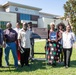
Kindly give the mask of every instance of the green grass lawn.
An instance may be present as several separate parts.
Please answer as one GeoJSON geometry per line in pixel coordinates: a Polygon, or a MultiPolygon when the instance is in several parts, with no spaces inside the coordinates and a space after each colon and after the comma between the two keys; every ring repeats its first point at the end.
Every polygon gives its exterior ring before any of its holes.
{"type": "MultiPolygon", "coordinates": [[[[55,67],[49,66],[51,65],[46,65],[46,61],[44,60],[34,60],[34,62],[30,62],[30,67],[25,66],[22,68],[21,69],[20,65],[18,69],[15,69],[13,66],[13,62],[14,64],[13,58],[10,52],[10,56],[9,58],[10,62],[10,68],[0,68],[0,75],[76,75],[76,51],[74,48],[73,50],[71,60],[71,67],[67,69],[65,68],[64,68],[63,64],[57,64],[57,66],[55,67]]],[[[36,42],[35,45],[35,52],[41,52],[39,53],[44,52],[45,52],[44,48],[45,44],[45,41],[41,42],[36,42]]],[[[41,55],[35,54],[34,57],[37,58],[45,58],[45,55],[41,55]]],[[[4,55],[3,58],[3,65],[5,65],[4,59],[4,55]]]]}

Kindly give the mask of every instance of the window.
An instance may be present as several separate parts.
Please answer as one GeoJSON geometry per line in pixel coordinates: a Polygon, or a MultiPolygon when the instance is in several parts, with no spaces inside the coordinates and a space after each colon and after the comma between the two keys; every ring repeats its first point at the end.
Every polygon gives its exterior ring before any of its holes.
{"type": "Polygon", "coordinates": [[[26,14],[20,14],[20,20],[30,20],[30,15],[26,14]]]}
{"type": "Polygon", "coordinates": [[[33,15],[31,15],[31,20],[34,21],[38,21],[39,16],[33,15]]]}
{"type": "Polygon", "coordinates": [[[0,21],[0,28],[5,29],[6,29],[6,23],[8,22],[4,21],[0,21]]]}

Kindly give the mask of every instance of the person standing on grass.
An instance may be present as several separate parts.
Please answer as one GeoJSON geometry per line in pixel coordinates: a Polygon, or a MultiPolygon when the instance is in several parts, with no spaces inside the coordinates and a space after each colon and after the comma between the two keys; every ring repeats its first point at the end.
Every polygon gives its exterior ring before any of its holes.
{"type": "MultiPolygon", "coordinates": [[[[32,59],[34,56],[34,38],[32,37],[33,33],[32,35],[31,33],[31,39],[30,37],[31,45],[30,56],[30,60],[33,61],[32,59]]],[[[32,22],[28,22],[28,30],[30,30],[31,32],[32,33],[32,22]]]]}
{"type": "Polygon", "coordinates": [[[30,39],[31,37],[31,30],[30,32],[27,28],[27,23],[23,23],[23,28],[19,31],[18,40],[19,44],[19,48],[25,52],[21,53],[20,54],[21,58],[20,63],[21,63],[21,67],[23,67],[25,63],[26,66],[29,66],[29,57],[31,45],[30,39]]]}
{"type": "MultiPolygon", "coordinates": [[[[17,52],[18,60],[18,64],[20,64],[20,51],[18,47],[18,39],[16,42],[17,46],[16,44],[17,48],[17,52]]],[[[18,22],[16,25],[16,29],[15,27],[14,29],[17,33],[18,34],[20,30],[20,24],[18,22]]]]}
{"type": "Polygon", "coordinates": [[[56,55],[58,54],[57,51],[58,53],[57,46],[57,32],[55,30],[55,25],[52,21],[52,23],[50,23],[50,30],[48,36],[49,34],[48,42],[49,40],[49,47],[47,48],[47,52],[48,54],[47,55],[48,63],[51,63],[53,67],[54,66],[55,66],[57,61],[59,60],[58,56],[56,55]]]}
{"type": "Polygon", "coordinates": [[[5,55],[6,67],[10,66],[9,65],[9,53],[11,49],[13,55],[15,68],[18,68],[18,63],[17,54],[16,47],[17,35],[16,31],[12,29],[12,24],[11,23],[7,23],[6,26],[7,29],[4,30],[4,34],[5,48],[5,55]]]}
{"type": "Polygon", "coordinates": [[[75,35],[71,30],[71,26],[69,25],[66,26],[66,30],[67,31],[63,32],[62,37],[63,46],[64,58],[64,64],[65,68],[71,67],[70,66],[70,60],[72,52],[73,43],[75,42],[75,35]]]}
{"type": "Polygon", "coordinates": [[[59,23],[57,29],[57,40],[59,44],[59,48],[60,52],[59,54],[60,62],[63,62],[63,54],[62,41],[62,33],[64,32],[65,26],[63,23],[59,23]]]}
{"type": "Polygon", "coordinates": [[[4,67],[2,65],[2,59],[3,47],[2,49],[3,45],[3,31],[0,27],[0,67],[4,67]]]}

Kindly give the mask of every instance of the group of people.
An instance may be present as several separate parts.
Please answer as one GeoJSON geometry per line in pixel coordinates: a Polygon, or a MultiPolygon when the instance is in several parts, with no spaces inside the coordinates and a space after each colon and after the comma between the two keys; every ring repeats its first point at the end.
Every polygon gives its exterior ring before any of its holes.
{"type": "Polygon", "coordinates": [[[70,60],[72,52],[73,44],[75,41],[75,34],[73,33],[70,25],[67,25],[64,27],[63,23],[59,23],[56,31],[55,28],[55,24],[54,23],[50,23],[50,29],[48,33],[49,36],[48,37],[47,43],[45,48],[46,52],[47,63],[49,63],[53,65],[56,65],[56,62],[62,62],[64,60],[64,65],[66,68],[70,67],[70,60]],[[64,59],[63,58],[64,56],[64,59]]]}
{"type": "MultiPolygon", "coordinates": [[[[4,30],[0,29],[0,67],[2,67],[2,56],[3,50],[2,50],[4,46],[5,51],[4,49],[5,57],[6,67],[9,67],[10,63],[9,65],[9,53],[11,49],[13,55],[14,61],[14,65],[17,69],[18,67],[18,62],[20,62],[22,68],[24,65],[29,66],[29,61],[30,51],[31,47],[34,47],[30,45],[32,45],[35,43],[33,42],[35,41],[31,40],[32,30],[31,24],[33,23],[29,22],[31,23],[25,23],[25,21],[22,25],[22,27],[20,30],[20,24],[18,23],[16,24],[16,28],[14,28],[13,30],[12,25],[11,23],[7,23],[6,25],[6,29],[4,30]]],[[[56,65],[56,62],[60,62],[63,61],[63,56],[64,58],[64,66],[67,67],[65,68],[70,67],[70,59],[72,52],[73,44],[75,41],[75,34],[73,33],[70,25],[68,25],[65,27],[61,24],[63,23],[59,23],[56,31],[55,29],[55,25],[54,23],[50,23],[50,30],[48,32],[48,37],[46,46],[45,51],[46,49],[46,55],[47,59],[46,57],[48,63],[50,63],[54,65],[56,65]]]]}
{"type": "Polygon", "coordinates": [[[6,29],[4,30],[0,29],[0,67],[3,67],[2,64],[2,54],[3,50],[2,50],[4,46],[5,51],[4,49],[5,58],[6,66],[5,67],[9,67],[10,66],[9,61],[9,55],[10,49],[13,55],[14,60],[14,64],[15,68],[18,68],[18,60],[20,63],[22,68],[24,65],[29,66],[29,58],[31,46],[31,40],[30,40],[32,32],[31,31],[30,27],[31,25],[30,24],[32,23],[25,23],[25,21],[22,25],[22,29],[20,29],[20,24],[18,23],[16,24],[16,28],[14,28],[13,30],[12,25],[11,23],[7,23],[6,25],[6,29]],[[21,52],[22,51],[24,52],[21,52]]]}

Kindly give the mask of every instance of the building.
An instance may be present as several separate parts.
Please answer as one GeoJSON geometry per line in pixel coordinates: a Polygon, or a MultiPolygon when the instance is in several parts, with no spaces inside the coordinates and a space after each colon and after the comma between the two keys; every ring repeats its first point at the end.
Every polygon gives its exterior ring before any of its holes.
{"type": "Polygon", "coordinates": [[[12,2],[10,2],[8,1],[7,3],[0,5],[0,26],[3,28],[5,28],[5,26],[7,22],[11,22],[14,28],[16,24],[16,22],[22,22],[20,23],[27,22],[32,22],[33,23],[33,27],[45,28],[48,26],[46,25],[50,23],[48,22],[54,21],[55,16],[56,17],[60,17],[61,16],[46,13],[40,12],[42,9],[40,8],[29,6],[25,5],[12,2]]]}

